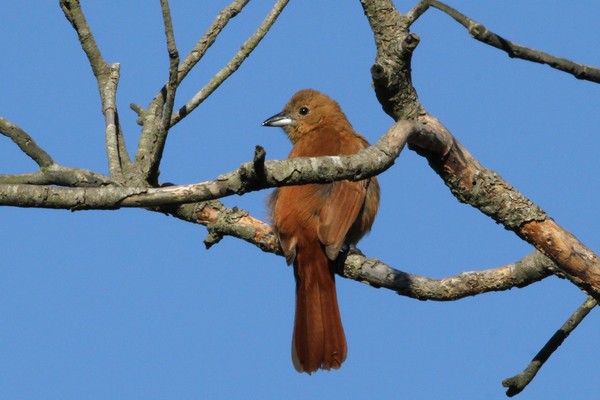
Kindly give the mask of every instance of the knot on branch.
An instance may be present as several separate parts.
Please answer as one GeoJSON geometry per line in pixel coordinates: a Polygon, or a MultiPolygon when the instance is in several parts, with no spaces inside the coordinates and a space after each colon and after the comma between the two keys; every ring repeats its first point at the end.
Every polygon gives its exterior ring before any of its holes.
{"type": "MultiPolygon", "coordinates": [[[[232,209],[227,209],[227,212],[220,212],[217,218],[214,222],[206,223],[206,227],[209,233],[204,240],[204,242],[206,249],[210,249],[214,245],[220,242],[225,235],[230,234],[235,230],[241,229],[239,222],[243,218],[248,217],[248,212],[237,207],[233,207],[232,209]]],[[[204,207],[214,208],[217,202],[213,201],[203,202],[196,211],[198,213],[202,213],[204,207]]],[[[219,207],[222,211],[226,210],[221,204],[219,207]]]]}

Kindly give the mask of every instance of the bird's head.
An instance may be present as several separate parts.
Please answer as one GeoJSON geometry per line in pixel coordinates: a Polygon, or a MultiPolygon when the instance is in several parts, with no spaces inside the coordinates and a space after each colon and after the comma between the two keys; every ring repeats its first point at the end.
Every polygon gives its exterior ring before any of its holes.
{"type": "Polygon", "coordinates": [[[262,126],[275,127],[282,127],[286,132],[291,141],[295,144],[302,137],[316,129],[331,126],[335,126],[341,122],[344,124],[349,124],[338,103],[326,95],[312,89],[305,89],[295,93],[281,112],[269,118],[262,123],[262,126]]]}

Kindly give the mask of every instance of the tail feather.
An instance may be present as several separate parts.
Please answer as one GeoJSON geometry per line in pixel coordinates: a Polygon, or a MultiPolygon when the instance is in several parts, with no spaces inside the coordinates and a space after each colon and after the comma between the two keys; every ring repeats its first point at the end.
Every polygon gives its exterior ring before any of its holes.
{"type": "Polygon", "coordinates": [[[319,369],[338,369],[347,357],[347,346],[338,306],[335,283],[333,262],[329,260],[318,242],[314,247],[305,248],[298,252],[294,265],[296,280],[296,311],[292,344],[292,357],[295,369],[301,372],[311,373],[319,369]]]}

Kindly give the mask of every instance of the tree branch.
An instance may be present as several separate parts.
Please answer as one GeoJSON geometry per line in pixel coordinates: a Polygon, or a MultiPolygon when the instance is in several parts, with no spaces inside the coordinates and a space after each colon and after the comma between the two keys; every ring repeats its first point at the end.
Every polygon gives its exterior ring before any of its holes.
{"type": "Polygon", "coordinates": [[[131,162],[127,152],[119,123],[116,101],[116,93],[119,79],[120,69],[119,64],[109,65],[104,59],[88,24],[80,4],[79,0],[60,0],[61,9],[77,33],[79,41],[87,57],[97,81],[99,94],[101,99],[102,111],[105,118],[105,129],[107,153],[110,175],[119,180],[123,179],[123,168],[128,168],[131,162]]]}
{"type": "Polygon", "coordinates": [[[212,45],[218,36],[231,19],[238,15],[249,1],[250,0],[235,0],[218,14],[207,31],[197,43],[189,54],[188,54],[179,67],[178,74],[178,84],[182,81],[193,68],[202,58],[206,52],[212,45]]]}
{"type": "Polygon", "coordinates": [[[117,185],[116,181],[102,174],[83,169],[63,167],[57,164],[52,164],[51,166],[42,168],[36,172],[31,174],[24,174],[8,175],[0,174],[0,192],[3,184],[20,185],[54,185],[70,187],[100,187],[110,185],[117,185]]]}
{"type": "Polygon", "coordinates": [[[589,313],[598,303],[594,298],[590,296],[585,301],[569,318],[553,336],[549,340],[533,359],[524,371],[510,378],[505,379],[502,383],[503,386],[508,388],[506,392],[508,397],[512,397],[520,393],[533,379],[547,360],[558,348],[570,334],[589,313]]]}
{"type": "Polygon", "coordinates": [[[569,60],[557,57],[550,54],[523,46],[510,41],[490,31],[483,25],[469,18],[453,8],[441,2],[433,0],[425,0],[432,6],[444,12],[465,27],[474,39],[506,52],[510,58],[517,58],[537,63],[548,65],[553,68],[570,74],[579,79],[600,83],[600,69],[595,67],[575,63],[569,60]]]}
{"type": "Polygon", "coordinates": [[[435,128],[435,121],[431,121],[428,127],[410,121],[400,121],[392,126],[374,145],[354,155],[264,161],[264,164],[254,161],[246,163],[236,170],[223,175],[214,180],[183,186],[171,186],[159,188],[135,187],[66,188],[26,185],[10,185],[0,186],[0,205],[68,209],[112,209],[124,207],[150,207],[198,202],[220,198],[235,194],[242,194],[270,187],[329,182],[342,179],[361,180],[375,175],[391,166],[409,138],[422,144],[428,143],[439,151],[444,152],[450,145],[450,138],[430,128],[435,128]],[[258,164],[262,170],[257,174],[255,169],[258,164]]]}
{"type": "MultiPolygon", "coordinates": [[[[179,66],[177,76],[177,83],[180,84],[193,68],[202,58],[221,32],[231,19],[238,15],[249,0],[235,0],[229,5],[222,9],[206,32],[179,66]]],[[[146,112],[143,108],[136,104],[132,103],[130,105],[133,111],[137,113],[139,117],[138,122],[142,125],[143,117],[146,112]]],[[[167,89],[165,84],[155,97],[155,101],[163,96],[167,89]]]]}
{"type": "Polygon", "coordinates": [[[400,295],[420,300],[452,301],[493,291],[504,291],[517,287],[521,288],[544,279],[552,274],[552,268],[555,264],[539,252],[534,252],[515,263],[487,270],[464,272],[457,275],[441,279],[435,279],[399,271],[375,259],[368,258],[361,255],[349,255],[344,266],[343,275],[351,279],[363,282],[375,287],[380,287],[396,291],[400,295]]]}
{"type": "Polygon", "coordinates": [[[104,59],[100,51],[82,10],[79,0],[60,0],[60,5],[63,12],[77,33],[80,43],[90,63],[94,74],[98,80],[100,93],[102,88],[110,73],[110,67],[104,59]]]}
{"type": "Polygon", "coordinates": [[[154,186],[158,183],[160,164],[165,146],[170,126],[170,122],[173,111],[176,92],[180,82],[178,70],[179,62],[179,55],[175,41],[169,5],[167,0],[161,0],[161,5],[169,62],[169,75],[167,83],[155,97],[147,110],[142,115],[141,121],[143,126],[136,156],[136,165],[146,181],[154,186]]]}
{"type": "Polygon", "coordinates": [[[182,107],[174,114],[171,120],[171,127],[179,122],[197,107],[216,90],[219,86],[237,70],[245,60],[258,45],[270,29],[284,8],[287,4],[289,0],[278,0],[272,9],[253,35],[242,45],[240,49],[229,62],[226,66],[221,69],[215,76],[182,107]]]}
{"type": "Polygon", "coordinates": [[[116,101],[116,96],[117,88],[120,76],[120,65],[116,63],[110,66],[110,73],[102,89],[101,95],[103,107],[103,113],[105,117],[105,125],[106,147],[109,170],[110,176],[121,182],[124,180],[123,171],[129,169],[131,165],[131,161],[128,153],[126,147],[119,122],[116,101]]]}
{"type": "MultiPolygon", "coordinates": [[[[141,175],[152,185],[156,185],[158,181],[158,168],[166,139],[167,130],[158,128],[168,125],[164,122],[163,106],[168,99],[166,85],[155,97],[145,112],[138,106],[132,105],[133,109],[140,115],[139,121],[143,126],[136,156],[136,165],[141,175]],[[157,124],[161,121],[161,127],[157,124]]],[[[172,127],[199,105],[223,83],[231,74],[237,70],[266,34],[283,8],[289,0],[279,0],[255,33],[244,43],[239,51],[226,66],[213,77],[207,85],[203,88],[183,107],[177,112],[172,114],[168,126],[172,127]]],[[[170,78],[171,86],[177,86],[198,61],[227,22],[236,15],[247,2],[243,1],[236,1],[218,15],[224,19],[217,18],[205,36],[196,46],[182,64],[177,71],[177,77],[173,78],[173,69],[170,78]]]]}
{"type": "MultiPolygon", "coordinates": [[[[514,287],[524,287],[552,275],[553,262],[539,252],[534,252],[515,263],[492,269],[472,272],[465,272],[458,275],[440,279],[429,278],[397,270],[375,259],[356,254],[352,254],[345,258],[338,275],[379,288],[384,288],[395,291],[400,295],[420,300],[451,301],[488,292],[508,290],[514,287]]],[[[267,252],[283,255],[271,226],[250,216],[248,212],[237,208],[229,209],[216,200],[192,205],[184,205],[173,208],[161,208],[160,211],[167,212],[181,219],[206,226],[209,231],[205,244],[209,247],[215,244],[224,236],[232,236],[250,243],[267,252]]]]}
{"type": "Polygon", "coordinates": [[[166,140],[166,135],[169,129],[171,117],[173,110],[176,91],[179,83],[178,72],[179,60],[179,53],[176,45],[168,0],[161,0],[161,5],[165,30],[167,49],[170,61],[169,66],[169,78],[166,87],[166,96],[165,105],[163,113],[163,119],[162,128],[165,140],[166,140]]]}
{"type": "Polygon", "coordinates": [[[39,146],[37,144],[23,129],[7,120],[0,117],[0,133],[1,133],[9,138],[28,156],[33,160],[42,168],[49,167],[55,163],[51,156],[39,146]]]}
{"type": "MultiPolygon", "coordinates": [[[[600,300],[600,259],[576,238],[546,215],[544,211],[508,184],[496,173],[483,166],[454,138],[453,147],[446,153],[439,153],[420,144],[411,143],[411,148],[427,159],[430,165],[450,189],[452,193],[460,202],[468,203],[518,235],[553,260],[572,282],[596,298],[600,300]]],[[[410,65],[412,52],[406,45],[414,43],[414,34],[407,32],[410,21],[396,11],[391,0],[362,0],[363,8],[373,30],[378,49],[375,63],[372,72],[375,90],[384,110],[396,120],[407,118],[426,123],[432,118],[417,101],[416,91],[412,85],[410,65]]],[[[446,130],[440,123],[439,129],[446,130]]]]}

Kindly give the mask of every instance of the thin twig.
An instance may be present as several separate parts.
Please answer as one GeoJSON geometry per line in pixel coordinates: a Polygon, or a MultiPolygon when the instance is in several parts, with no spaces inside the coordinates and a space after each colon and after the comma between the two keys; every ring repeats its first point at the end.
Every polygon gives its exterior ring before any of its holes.
{"type": "Polygon", "coordinates": [[[552,337],[548,341],[533,359],[529,365],[520,373],[510,378],[505,379],[502,383],[503,386],[508,388],[506,393],[508,397],[513,397],[519,393],[530,383],[547,360],[553,354],[569,335],[598,303],[593,297],[589,296],[582,305],[578,308],[552,337]]]}
{"type": "Polygon", "coordinates": [[[161,0],[161,5],[163,17],[167,48],[170,62],[169,65],[169,78],[166,87],[166,96],[165,105],[163,113],[163,134],[166,136],[170,126],[170,121],[174,106],[174,102],[179,80],[178,78],[179,56],[175,40],[170,9],[168,2],[168,0],[161,0]]]}
{"type": "Polygon", "coordinates": [[[207,98],[228,78],[234,73],[257,46],[267,33],[287,4],[289,0],[278,0],[277,2],[253,35],[242,45],[240,49],[225,67],[224,67],[199,91],[182,107],[174,114],[171,120],[171,127],[179,122],[187,115],[202,103],[207,98]]]}
{"type": "Polygon", "coordinates": [[[249,1],[250,0],[235,0],[218,14],[210,26],[207,31],[197,43],[191,51],[185,58],[179,67],[178,76],[179,84],[193,68],[202,58],[215,41],[217,37],[232,18],[239,14],[249,1]]]}
{"type": "Polygon", "coordinates": [[[176,93],[179,83],[178,75],[179,55],[176,44],[174,34],[170,9],[168,0],[160,0],[163,18],[164,28],[166,39],[167,50],[169,57],[169,75],[167,83],[160,93],[152,102],[150,108],[151,114],[147,114],[144,120],[144,126],[136,160],[144,165],[144,173],[148,182],[154,185],[158,182],[159,171],[160,165],[170,126],[170,122],[173,112],[176,93]],[[141,154],[146,154],[142,157],[137,157],[141,154]]]}
{"type": "Polygon", "coordinates": [[[427,0],[430,5],[442,11],[450,16],[466,28],[473,37],[477,40],[506,52],[511,57],[548,65],[553,68],[570,74],[579,79],[600,83],[600,69],[595,67],[575,63],[569,60],[557,57],[547,53],[529,48],[510,41],[490,31],[483,25],[473,20],[451,7],[441,2],[434,0],[427,0]]]}
{"type": "Polygon", "coordinates": [[[54,164],[54,161],[50,155],[38,145],[36,143],[22,128],[5,119],[0,117],[0,133],[11,139],[14,143],[18,145],[21,150],[38,164],[42,168],[48,167],[54,164]]]}

